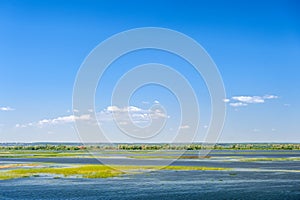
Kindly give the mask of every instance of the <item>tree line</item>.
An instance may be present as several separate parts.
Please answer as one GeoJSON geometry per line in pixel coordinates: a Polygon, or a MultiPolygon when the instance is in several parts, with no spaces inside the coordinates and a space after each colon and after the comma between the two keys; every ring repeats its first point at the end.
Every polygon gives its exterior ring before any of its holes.
{"type": "Polygon", "coordinates": [[[106,144],[100,145],[85,145],[87,146],[82,145],[78,146],[79,145],[14,145],[6,146],[0,144],[0,150],[29,150],[36,151],[34,150],[47,151],[84,151],[89,150],[93,151],[102,150],[134,150],[132,151],[139,150],[208,150],[212,149],[217,150],[300,150],[300,144],[256,144],[239,143],[235,144],[217,144],[213,145],[203,144],[123,144],[113,145],[109,144],[105,145],[106,144]]]}

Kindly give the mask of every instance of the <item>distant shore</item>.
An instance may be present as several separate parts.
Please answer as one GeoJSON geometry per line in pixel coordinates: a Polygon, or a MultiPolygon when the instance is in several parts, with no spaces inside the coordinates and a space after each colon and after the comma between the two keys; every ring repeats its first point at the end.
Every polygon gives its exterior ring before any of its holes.
{"type": "Polygon", "coordinates": [[[107,150],[128,150],[132,151],[145,150],[145,151],[149,150],[153,151],[162,150],[300,150],[300,143],[231,143],[209,144],[154,144],[92,144],[70,143],[0,143],[0,151],[23,150],[41,150],[48,151],[46,150],[55,151],[82,151],[90,150],[88,151],[107,150]]]}

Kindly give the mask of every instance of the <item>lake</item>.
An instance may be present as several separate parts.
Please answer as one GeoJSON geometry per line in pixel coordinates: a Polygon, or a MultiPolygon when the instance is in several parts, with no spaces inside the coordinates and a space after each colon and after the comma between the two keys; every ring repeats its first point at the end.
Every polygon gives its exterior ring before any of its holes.
{"type": "MultiPolygon", "coordinates": [[[[299,151],[267,152],[249,152],[223,152],[219,151],[210,153],[211,158],[202,160],[194,159],[181,159],[172,163],[172,165],[203,166],[229,167],[234,169],[227,171],[177,171],[163,170],[133,174],[128,174],[118,177],[102,179],[62,178],[53,178],[53,176],[43,175],[36,177],[25,178],[0,181],[0,200],[20,199],[29,200],[44,199],[48,200],[53,199],[140,199],[250,199],[300,199],[300,161],[263,161],[247,162],[234,159],[237,158],[287,158],[299,156],[299,151]]],[[[0,163],[25,163],[40,162],[94,164],[99,163],[98,159],[90,158],[1,158],[0,163]]],[[[138,159],[118,158],[113,156],[106,159],[115,164],[135,164],[146,165],[151,164],[158,165],[163,163],[164,159],[138,159]]]]}

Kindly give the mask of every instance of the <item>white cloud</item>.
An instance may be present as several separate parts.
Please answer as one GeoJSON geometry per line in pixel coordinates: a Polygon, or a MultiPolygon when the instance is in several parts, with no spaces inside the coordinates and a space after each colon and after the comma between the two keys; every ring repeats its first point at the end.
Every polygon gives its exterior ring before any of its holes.
{"type": "Polygon", "coordinates": [[[278,96],[274,95],[266,95],[262,98],[267,99],[275,99],[280,98],[278,96]]]}
{"type": "Polygon", "coordinates": [[[121,108],[117,106],[109,106],[105,109],[104,109],[98,113],[97,114],[97,118],[99,122],[112,121],[114,117],[117,121],[118,121],[124,125],[129,123],[128,118],[128,114],[130,118],[134,123],[150,123],[152,119],[153,120],[168,118],[168,116],[162,111],[158,109],[154,110],[149,109],[145,110],[135,106],[130,106],[122,108],[121,108]]]}
{"type": "Polygon", "coordinates": [[[231,98],[233,99],[233,100],[245,103],[263,103],[265,102],[263,97],[257,96],[236,96],[231,98]]]}
{"type": "Polygon", "coordinates": [[[104,110],[111,112],[139,112],[143,110],[139,108],[138,107],[132,106],[121,108],[120,108],[116,106],[109,106],[104,110]]]}
{"type": "Polygon", "coordinates": [[[11,111],[15,110],[15,109],[8,106],[4,107],[0,107],[0,111],[11,111]]]}
{"type": "Polygon", "coordinates": [[[233,107],[241,107],[249,105],[248,104],[240,102],[237,102],[233,103],[228,104],[233,107]]]}
{"type": "Polygon", "coordinates": [[[228,105],[235,107],[247,106],[249,104],[261,104],[266,102],[266,100],[276,99],[279,98],[278,96],[274,95],[266,95],[262,96],[235,96],[231,97],[231,101],[230,99],[226,99],[222,100],[225,102],[234,101],[228,105]]]}
{"type": "Polygon", "coordinates": [[[154,101],[155,104],[159,104],[160,102],[157,100],[154,101]]]}
{"type": "Polygon", "coordinates": [[[178,128],[182,129],[189,129],[191,127],[188,125],[183,125],[178,128]]]}
{"type": "Polygon", "coordinates": [[[15,127],[18,128],[24,128],[28,126],[24,124],[23,124],[16,124],[15,127]]]}
{"type": "Polygon", "coordinates": [[[130,106],[126,108],[125,107],[125,111],[132,112],[138,112],[142,111],[142,109],[134,106],[130,106]]]}
{"type": "MultiPolygon", "coordinates": [[[[99,123],[106,122],[112,122],[115,117],[118,122],[123,125],[129,124],[128,119],[135,123],[145,124],[149,123],[153,120],[163,119],[169,117],[162,111],[158,109],[154,110],[148,109],[150,110],[145,110],[135,106],[130,106],[122,108],[115,106],[108,106],[108,107],[99,112],[96,113],[96,117],[99,123]],[[129,114],[130,118],[127,118],[129,114]]],[[[95,124],[97,123],[96,119],[89,114],[84,114],[79,116],[73,115],[61,116],[56,118],[44,119],[38,121],[25,124],[16,124],[15,126],[16,128],[37,127],[42,127],[48,125],[60,125],[75,122],[75,120],[87,121],[95,124]]]]}
{"type": "Polygon", "coordinates": [[[15,127],[18,128],[23,128],[30,127],[34,126],[39,127],[47,125],[56,125],[61,124],[72,123],[76,121],[74,120],[80,120],[87,121],[91,119],[90,115],[85,114],[87,115],[76,116],[72,115],[59,117],[50,119],[44,119],[37,122],[33,122],[25,124],[16,124],[15,127]]]}
{"type": "Polygon", "coordinates": [[[223,102],[227,103],[230,102],[230,99],[223,99],[223,102]]]}
{"type": "Polygon", "coordinates": [[[60,124],[71,123],[75,121],[76,120],[89,120],[91,119],[90,115],[85,114],[87,115],[76,116],[72,115],[59,117],[52,119],[44,119],[39,121],[38,124],[41,125],[45,125],[50,124],[48,125],[55,124],[60,124]]]}
{"type": "Polygon", "coordinates": [[[109,106],[105,109],[110,112],[115,112],[120,111],[118,107],[116,106],[109,106]]]}

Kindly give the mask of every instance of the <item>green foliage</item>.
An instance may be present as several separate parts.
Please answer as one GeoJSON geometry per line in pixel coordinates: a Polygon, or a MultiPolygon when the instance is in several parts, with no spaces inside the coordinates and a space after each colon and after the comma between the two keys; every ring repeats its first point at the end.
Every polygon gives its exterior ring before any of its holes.
{"type": "Polygon", "coordinates": [[[300,150],[300,144],[278,144],[258,143],[254,144],[248,143],[238,143],[236,144],[217,144],[213,145],[207,144],[124,144],[114,145],[110,144],[94,145],[85,146],[69,145],[51,145],[47,144],[43,145],[19,145],[5,146],[0,144],[0,151],[42,151],[63,152],[67,151],[82,152],[93,151],[110,150],[114,150],[118,151],[119,150],[133,151],[170,150],[199,150],[203,149],[208,150],[214,149],[217,150],[300,150]]]}
{"type": "Polygon", "coordinates": [[[0,172],[0,180],[2,179],[3,180],[15,178],[32,177],[30,176],[36,177],[41,175],[39,174],[44,174],[61,175],[66,177],[75,176],[73,177],[92,178],[107,178],[121,175],[123,172],[116,170],[104,165],[85,165],[77,167],[55,168],[47,168],[49,167],[41,168],[29,168],[16,169],[5,172],[0,172]]]}
{"type": "Polygon", "coordinates": [[[106,178],[118,176],[125,174],[125,171],[129,173],[132,172],[154,170],[173,170],[180,171],[185,170],[183,171],[194,170],[230,170],[230,168],[203,167],[199,166],[168,166],[164,167],[156,166],[111,166],[111,167],[103,165],[81,165],[74,167],[54,167],[32,168],[25,168],[15,169],[7,171],[0,171],[0,180],[4,180],[17,178],[34,177],[38,177],[43,174],[54,175],[54,178],[57,178],[61,176],[67,177],[90,178],[106,178]]]}

